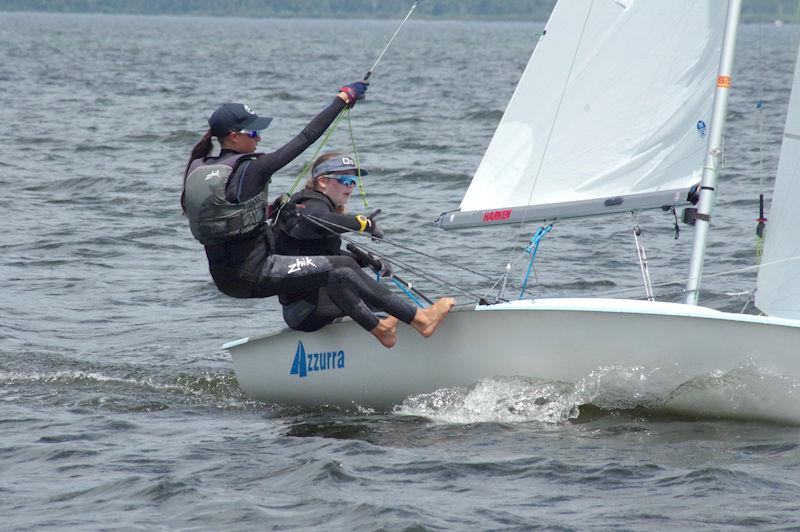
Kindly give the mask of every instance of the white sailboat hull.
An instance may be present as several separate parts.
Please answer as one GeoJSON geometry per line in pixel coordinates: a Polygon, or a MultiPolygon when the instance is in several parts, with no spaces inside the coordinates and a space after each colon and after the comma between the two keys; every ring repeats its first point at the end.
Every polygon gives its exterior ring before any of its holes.
{"type": "Polygon", "coordinates": [[[462,309],[451,313],[431,338],[424,338],[402,323],[399,329],[397,346],[386,350],[370,335],[349,319],[310,334],[290,330],[235,341],[222,346],[230,351],[239,384],[246,393],[260,400],[295,405],[388,408],[415,394],[431,392],[443,387],[469,385],[487,377],[519,376],[574,383],[599,368],[616,367],[665,368],[687,380],[717,370],[725,371],[750,363],[771,374],[800,380],[800,321],[725,313],[706,308],[670,303],[606,299],[544,299],[462,309]]]}

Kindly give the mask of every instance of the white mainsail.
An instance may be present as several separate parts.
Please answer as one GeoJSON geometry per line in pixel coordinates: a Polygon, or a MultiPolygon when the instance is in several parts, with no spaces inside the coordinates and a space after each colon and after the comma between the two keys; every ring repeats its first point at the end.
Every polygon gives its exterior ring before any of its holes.
{"type": "Polygon", "coordinates": [[[800,241],[797,230],[800,225],[800,155],[800,48],[798,55],[779,160],[766,235],[762,264],[758,277],[756,295],[756,306],[767,315],[800,320],[800,276],[798,268],[800,253],[800,241]]]}
{"type": "Polygon", "coordinates": [[[728,0],[689,0],[651,1],[633,0],[572,0],[558,2],[461,204],[461,212],[447,213],[442,227],[477,225],[518,218],[518,211],[532,210],[527,219],[543,219],[535,215],[545,213],[554,217],[578,216],[605,212],[611,206],[621,210],[658,207],[684,202],[687,189],[698,182],[706,148],[705,125],[709,123],[728,0]],[[484,214],[499,209],[511,209],[496,216],[484,214]]]}

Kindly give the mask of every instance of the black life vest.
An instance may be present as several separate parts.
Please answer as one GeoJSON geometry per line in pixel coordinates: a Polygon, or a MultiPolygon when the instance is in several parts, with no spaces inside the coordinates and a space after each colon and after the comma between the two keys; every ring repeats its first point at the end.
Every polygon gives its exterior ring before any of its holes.
{"type": "Polygon", "coordinates": [[[328,208],[329,212],[335,212],[336,208],[331,199],[324,193],[312,190],[303,190],[293,195],[281,213],[276,224],[277,230],[275,236],[278,253],[285,255],[340,255],[342,240],[338,235],[321,227],[302,216],[304,209],[295,207],[311,200],[316,200],[321,202],[328,208]]]}
{"type": "Polygon", "coordinates": [[[228,180],[235,171],[245,171],[248,164],[260,154],[253,153],[241,154],[236,153],[218,157],[192,160],[185,183],[185,202],[186,212],[193,236],[205,246],[216,245],[235,240],[262,230],[266,216],[268,192],[266,188],[254,197],[240,203],[232,203],[225,198],[225,191],[228,180]]]}

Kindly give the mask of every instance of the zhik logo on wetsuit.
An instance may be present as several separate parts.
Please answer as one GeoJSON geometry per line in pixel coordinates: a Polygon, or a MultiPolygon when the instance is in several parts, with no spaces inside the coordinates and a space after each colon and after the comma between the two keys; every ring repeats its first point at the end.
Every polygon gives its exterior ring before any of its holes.
{"type": "Polygon", "coordinates": [[[329,371],[335,369],[343,369],[345,366],[345,353],[341,350],[337,351],[314,353],[306,353],[303,343],[299,341],[290,372],[290,375],[297,375],[301,378],[307,377],[309,372],[329,371]]]}
{"type": "Polygon", "coordinates": [[[295,262],[289,265],[288,272],[289,274],[299,272],[303,267],[308,266],[316,266],[312,261],[311,257],[302,257],[296,259],[295,262]]]}

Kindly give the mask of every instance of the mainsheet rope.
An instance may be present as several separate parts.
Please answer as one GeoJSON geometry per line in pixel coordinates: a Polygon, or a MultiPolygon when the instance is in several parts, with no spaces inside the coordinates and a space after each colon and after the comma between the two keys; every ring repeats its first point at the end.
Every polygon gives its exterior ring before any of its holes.
{"type": "Polygon", "coordinates": [[[347,119],[348,126],[356,167],[359,191],[365,208],[368,207],[366,199],[366,192],[363,183],[361,171],[361,166],[359,160],[356,143],[352,125],[350,118],[350,107],[345,107],[336,117],[327,131],[313,155],[302,168],[289,190],[284,197],[284,204],[294,192],[300,182],[311,170],[311,166],[336,129],[343,118],[347,119]]]}
{"type": "MultiPolygon", "coordinates": [[[[351,232],[350,228],[303,213],[299,213],[302,217],[348,242],[361,247],[393,265],[416,274],[434,283],[454,289],[479,301],[482,297],[456,284],[424,270],[412,264],[394,257],[388,258],[385,254],[380,252],[373,247],[364,244],[363,242],[336,231],[333,228],[351,232]]],[[[495,279],[476,271],[404,245],[384,237],[381,241],[405,250],[468,272],[486,280],[493,280],[495,279]]],[[[361,234],[362,237],[373,238],[368,235],[361,234]]]]}
{"type": "MultiPolygon", "coordinates": [[[[493,280],[494,284],[482,297],[456,284],[399,259],[392,257],[391,259],[373,247],[364,244],[363,242],[332,230],[336,228],[350,233],[351,229],[313,216],[301,213],[300,215],[326,230],[336,234],[346,241],[362,247],[382,259],[405,270],[412,272],[435,284],[452,288],[478,301],[485,300],[485,296],[490,292],[502,281],[504,276],[497,279],[449,261],[412,248],[390,239],[384,238],[381,241],[410,252],[467,272],[485,280],[493,280]]],[[[800,255],[765,263],[703,275],[706,279],[753,271],[788,262],[800,261],[800,255]]],[[[641,287],[632,287],[591,293],[592,297],[627,294],[639,291],[641,287]]],[[[651,285],[655,288],[661,288],[669,286],[683,286],[687,279],[683,277],[651,285]]],[[[525,255],[523,252],[514,264],[518,263],[525,255]]],[[[532,297],[536,297],[535,293],[525,292],[532,297]]],[[[372,238],[368,235],[362,234],[361,238],[372,238]]]]}

